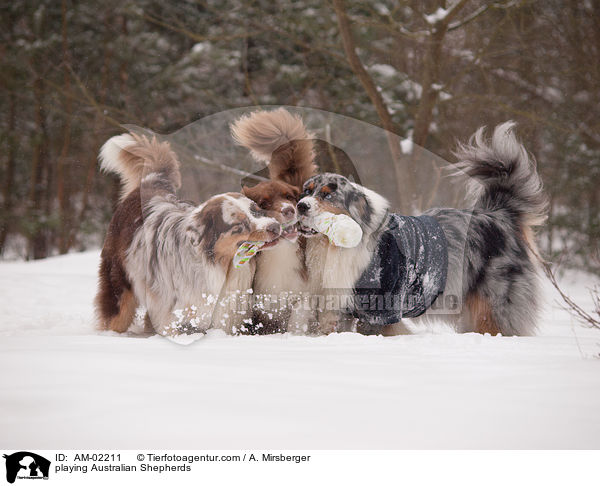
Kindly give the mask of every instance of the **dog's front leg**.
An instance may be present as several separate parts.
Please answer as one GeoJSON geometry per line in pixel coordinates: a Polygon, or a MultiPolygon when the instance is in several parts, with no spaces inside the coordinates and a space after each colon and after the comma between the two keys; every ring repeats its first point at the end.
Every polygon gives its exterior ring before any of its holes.
{"type": "Polygon", "coordinates": [[[240,268],[234,268],[232,262],[230,265],[215,306],[212,321],[214,328],[220,329],[224,329],[226,333],[232,335],[244,333],[244,329],[252,323],[252,309],[254,301],[252,290],[252,283],[256,269],[255,262],[252,260],[240,268]]]}
{"type": "Polygon", "coordinates": [[[311,332],[311,325],[317,321],[317,317],[316,310],[312,308],[310,296],[309,292],[302,292],[290,296],[288,304],[289,305],[290,313],[287,325],[287,331],[293,334],[306,334],[311,332]]]}
{"type": "Polygon", "coordinates": [[[319,324],[318,334],[327,335],[336,332],[340,316],[338,312],[326,310],[319,312],[318,322],[319,324]]]}

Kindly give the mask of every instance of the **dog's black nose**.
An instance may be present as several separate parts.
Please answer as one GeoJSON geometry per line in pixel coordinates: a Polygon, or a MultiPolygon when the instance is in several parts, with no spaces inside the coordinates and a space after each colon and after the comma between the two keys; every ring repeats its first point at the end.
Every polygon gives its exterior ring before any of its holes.
{"type": "Polygon", "coordinates": [[[300,214],[306,214],[310,208],[310,206],[308,203],[304,202],[300,202],[297,204],[297,208],[300,214]]]}
{"type": "Polygon", "coordinates": [[[281,233],[281,225],[278,223],[271,223],[266,229],[266,231],[274,235],[279,236],[281,233]]]}

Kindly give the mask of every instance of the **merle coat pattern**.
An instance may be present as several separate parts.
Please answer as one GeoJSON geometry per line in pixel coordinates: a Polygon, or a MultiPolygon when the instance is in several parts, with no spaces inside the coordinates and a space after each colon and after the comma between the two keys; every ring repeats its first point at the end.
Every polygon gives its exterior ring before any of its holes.
{"type": "MultiPolygon", "coordinates": [[[[445,234],[448,244],[448,272],[445,290],[438,300],[449,308],[436,308],[437,314],[452,323],[459,332],[474,332],[509,335],[529,335],[535,331],[539,306],[537,250],[532,229],[543,222],[546,216],[547,201],[533,160],[513,134],[513,123],[509,122],[496,127],[490,141],[484,139],[484,129],[478,130],[468,145],[461,145],[456,154],[460,163],[456,165],[475,181],[472,190],[475,202],[473,210],[435,208],[424,213],[437,219],[445,234]]],[[[355,248],[349,249],[330,247],[317,235],[314,254],[307,261],[314,280],[323,282],[322,288],[344,289],[351,294],[357,280],[368,265],[388,216],[389,204],[384,198],[373,191],[335,174],[320,174],[305,182],[303,196],[298,205],[303,232],[307,235],[314,234],[305,223],[320,211],[348,214],[360,224],[363,230],[363,241],[355,248]]],[[[330,332],[340,326],[348,316],[342,313],[327,312],[321,315],[320,322],[323,332],[330,332]]],[[[426,313],[421,320],[432,314],[426,313]]]]}
{"type": "Polygon", "coordinates": [[[140,136],[127,134],[111,138],[103,147],[100,156],[103,170],[115,172],[121,176],[124,190],[109,227],[101,257],[96,308],[100,328],[121,332],[127,331],[133,321],[136,309],[140,306],[147,308],[147,324],[151,323],[156,332],[173,338],[202,333],[211,327],[221,327],[231,333],[237,332],[250,309],[239,306],[230,300],[251,287],[255,268],[253,260],[239,270],[232,267],[232,258],[239,245],[245,241],[265,241],[274,245],[281,233],[281,225],[241,193],[228,193],[215,196],[199,205],[181,201],[175,195],[181,183],[178,160],[168,143],[140,136]],[[232,305],[217,305],[217,301],[232,305]]]}

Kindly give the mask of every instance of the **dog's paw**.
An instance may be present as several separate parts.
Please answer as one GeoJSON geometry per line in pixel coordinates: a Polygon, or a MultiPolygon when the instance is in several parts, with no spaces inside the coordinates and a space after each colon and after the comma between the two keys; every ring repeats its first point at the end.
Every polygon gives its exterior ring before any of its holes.
{"type": "Polygon", "coordinates": [[[336,321],[328,321],[323,323],[320,323],[319,328],[319,334],[324,335],[328,335],[337,331],[338,322],[336,321]]]}

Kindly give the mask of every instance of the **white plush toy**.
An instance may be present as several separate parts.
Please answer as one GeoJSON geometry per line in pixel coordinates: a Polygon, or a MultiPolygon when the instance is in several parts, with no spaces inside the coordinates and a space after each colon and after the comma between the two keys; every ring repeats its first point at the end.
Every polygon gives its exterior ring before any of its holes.
{"type": "Polygon", "coordinates": [[[315,230],[328,236],[330,243],[336,246],[347,248],[352,248],[357,246],[361,241],[363,232],[359,224],[350,217],[344,214],[336,214],[324,212],[312,218],[311,225],[315,230]]]}

